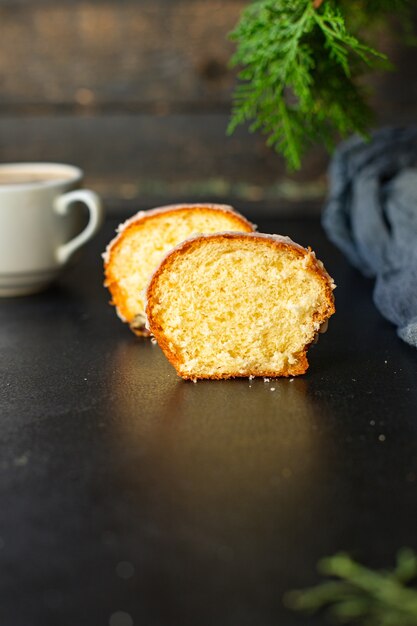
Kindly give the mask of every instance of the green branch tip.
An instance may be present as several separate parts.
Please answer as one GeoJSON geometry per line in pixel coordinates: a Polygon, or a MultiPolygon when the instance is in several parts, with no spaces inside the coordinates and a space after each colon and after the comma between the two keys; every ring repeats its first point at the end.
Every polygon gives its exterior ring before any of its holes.
{"type": "Polygon", "coordinates": [[[250,132],[260,131],[266,138],[266,143],[284,157],[289,169],[300,169],[303,155],[312,144],[321,144],[331,150],[337,139],[353,133],[367,134],[375,118],[369,103],[369,95],[363,85],[362,78],[366,73],[390,69],[391,65],[386,55],[363,39],[362,32],[369,34],[370,18],[376,14],[382,16],[408,9],[408,0],[359,0],[354,3],[349,0],[256,0],[247,6],[230,37],[237,45],[230,65],[240,68],[228,133],[233,133],[239,125],[248,125],[250,132]]]}

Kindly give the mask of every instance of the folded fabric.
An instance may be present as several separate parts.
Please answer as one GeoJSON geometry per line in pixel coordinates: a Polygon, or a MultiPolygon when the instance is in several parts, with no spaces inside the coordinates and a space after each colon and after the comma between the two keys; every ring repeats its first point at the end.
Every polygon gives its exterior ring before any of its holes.
{"type": "Polygon", "coordinates": [[[398,327],[398,335],[406,342],[417,347],[417,127],[403,128],[386,128],[375,133],[369,143],[356,136],[340,145],[333,158],[330,167],[329,196],[323,214],[323,225],[329,238],[340,248],[354,266],[367,276],[376,278],[374,294],[374,302],[381,313],[398,327]]]}

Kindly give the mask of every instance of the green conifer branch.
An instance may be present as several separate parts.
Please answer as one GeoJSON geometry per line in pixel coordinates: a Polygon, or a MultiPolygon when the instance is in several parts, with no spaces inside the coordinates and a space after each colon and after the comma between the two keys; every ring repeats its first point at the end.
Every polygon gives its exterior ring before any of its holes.
{"type": "Polygon", "coordinates": [[[313,143],[322,143],[331,151],[336,137],[358,132],[365,137],[373,118],[368,102],[368,95],[360,80],[365,72],[390,67],[387,57],[362,40],[359,34],[362,25],[379,11],[379,16],[392,10],[394,5],[398,11],[407,9],[409,0],[254,0],[244,11],[231,37],[238,45],[231,64],[240,67],[228,132],[232,133],[239,125],[249,123],[250,131],[259,131],[266,136],[268,145],[284,156],[290,169],[300,169],[303,153],[313,143]]]}
{"type": "Polygon", "coordinates": [[[396,567],[390,571],[380,571],[367,568],[355,562],[347,554],[339,554],[322,560],[319,565],[320,573],[334,578],[307,590],[289,592],[284,598],[285,604],[290,608],[310,614],[325,609],[336,622],[346,624],[358,624],[364,626],[417,626],[417,589],[410,585],[417,576],[417,556],[411,549],[404,549],[398,552],[396,567]]]}

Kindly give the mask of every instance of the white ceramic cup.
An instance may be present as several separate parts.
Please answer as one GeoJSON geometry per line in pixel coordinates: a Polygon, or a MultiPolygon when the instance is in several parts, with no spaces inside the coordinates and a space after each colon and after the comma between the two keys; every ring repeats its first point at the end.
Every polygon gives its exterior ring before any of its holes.
{"type": "Polygon", "coordinates": [[[90,190],[80,189],[83,173],[79,168],[69,165],[50,163],[19,163],[0,165],[0,297],[7,297],[25,295],[43,290],[55,280],[74,252],[83,245],[97,232],[104,218],[103,206],[97,194],[90,190]],[[86,205],[89,213],[89,221],[83,230],[79,203],[86,205]]]}

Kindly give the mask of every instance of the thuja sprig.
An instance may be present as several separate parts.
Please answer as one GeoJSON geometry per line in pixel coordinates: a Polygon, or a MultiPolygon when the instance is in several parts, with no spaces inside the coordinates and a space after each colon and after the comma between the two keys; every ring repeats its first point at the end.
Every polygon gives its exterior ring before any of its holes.
{"type": "MultiPolygon", "coordinates": [[[[238,45],[231,64],[240,67],[228,132],[232,133],[238,125],[249,122],[251,131],[259,131],[266,135],[268,144],[284,156],[290,169],[299,169],[304,152],[310,144],[320,142],[331,151],[336,137],[358,132],[365,137],[373,117],[368,101],[368,95],[359,78],[367,71],[390,67],[387,57],[370,45],[362,41],[358,33],[363,25],[376,14],[388,12],[388,0],[255,0],[243,11],[240,21],[230,36],[238,45]]],[[[390,0],[398,11],[410,4],[405,0],[390,0]]]]}
{"type": "Polygon", "coordinates": [[[417,576],[417,556],[412,550],[404,549],[398,552],[396,567],[388,572],[369,569],[357,563],[345,554],[339,554],[321,561],[319,567],[321,573],[334,578],[307,590],[289,592],[284,599],[285,604],[290,608],[312,614],[325,608],[336,622],[347,624],[359,624],[365,626],[417,626],[417,589],[409,585],[417,576]]]}

